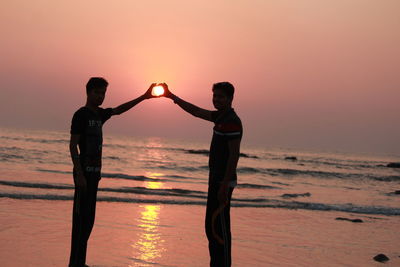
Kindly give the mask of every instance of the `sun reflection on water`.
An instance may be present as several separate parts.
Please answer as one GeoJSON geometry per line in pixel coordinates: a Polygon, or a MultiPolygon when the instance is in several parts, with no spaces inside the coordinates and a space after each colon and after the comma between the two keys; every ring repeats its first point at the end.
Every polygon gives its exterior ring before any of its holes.
{"type": "MultiPolygon", "coordinates": [[[[145,188],[152,189],[159,189],[163,188],[164,183],[159,181],[145,181],[144,184],[145,188]]],[[[146,173],[146,176],[150,178],[156,179],[163,176],[165,174],[159,173],[150,172],[146,173]]]]}
{"type": "MultiPolygon", "coordinates": [[[[166,250],[164,244],[165,240],[163,240],[160,232],[159,231],[159,217],[161,209],[161,205],[140,205],[140,216],[137,220],[137,226],[139,229],[138,239],[133,246],[139,254],[132,257],[139,260],[144,264],[140,266],[150,266],[150,264],[154,263],[156,259],[161,257],[163,252],[166,250]]],[[[144,184],[145,187],[151,189],[158,189],[163,187],[163,182],[153,181],[145,181],[144,184]]],[[[164,175],[159,173],[150,173],[146,176],[153,178],[164,175]]]]}
{"type": "Polygon", "coordinates": [[[159,231],[159,215],[161,207],[158,205],[140,205],[141,211],[141,216],[138,220],[138,226],[141,231],[138,235],[139,237],[137,242],[132,246],[137,249],[139,253],[135,258],[145,263],[154,263],[154,260],[161,257],[165,249],[163,244],[165,241],[163,240],[159,231]]]}

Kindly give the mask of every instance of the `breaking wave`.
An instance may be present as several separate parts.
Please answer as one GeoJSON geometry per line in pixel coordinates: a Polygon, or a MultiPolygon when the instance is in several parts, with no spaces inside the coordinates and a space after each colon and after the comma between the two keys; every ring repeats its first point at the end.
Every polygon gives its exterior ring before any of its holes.
{"type": "MultiPolygon", "coordinates": [[[[362,214],[394,216],[400,216],[400,208],[392,208],[376,206],[360,206],[348,204],[327,204],[290,201],[285,201],[262,199],[244,200],[232,199],[231,207],[244,208],[273,208],[296,209],[320,211],[335,211],[362,214]]],[[[98,196],[97,200],[100,202],[116,202],[135,203],[158,204],[181,205],[199,205],[203,206],[206,205],[206,200],[194,200],[154,199],[145,199],[129,197],[98,196]]],[[[9,193],[0,192],[0,198],[39,200],[48,200],[52,201],[56,200],[69,201],[74,200],[72,195],[41,194],[9,193]]]]}

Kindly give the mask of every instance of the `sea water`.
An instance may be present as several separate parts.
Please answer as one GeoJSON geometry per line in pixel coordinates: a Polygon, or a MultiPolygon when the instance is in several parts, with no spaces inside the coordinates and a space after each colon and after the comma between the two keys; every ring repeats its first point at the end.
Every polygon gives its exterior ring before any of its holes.
{"type": "MultiPolygon", "coordinates": [[[[399,189],[400,177],[400,169],[385,167],[390,162],[400,161],[400,157],[393,155],[359,155],[339,153],[297,151],[285,149],[252,148],[243,143],[238,168],[238,184],[232,200],[232,206],[241,208],[252,207],[264,208],[269,207],[276,207],[289,209],[328,210],[367,214],[400,215],[400,210],[394,192],[399,189]]],[[[208,152],[209,144],[182,140],[171,140],[163,138],[146,138],[106,135],[104,139],[102,179],[97,201],[137,203],[160,203],[180,205],[205,205],[208,179],[208,152]]],[[[19,199],[40,199],[51,201],[73,199],[72,168],[68,149],[69,134],[64,132],[46,131],[29,131],[0,129],[0,197],[19,199]]]]}
{"type": "MultiPolygon", "coordinates": [[[[396,218],[400,215],[399,196],[395,191],[400,190],[400,170],[386,167],[387,163],[400,161],[399,155],[379,155],[330,152],[304,151],[248,146],[243,142],[238,167],[238,185],[235,189],[232,200],[232,212],[236,223],[233,227],[236,232],[233,238],[234,252],[239,251],[244,255],[241,264],[234,266],[311,266],[305,256],[303,264],[293,263],[300,252],[303,257],[305,252],[323,247],[326,240],[341,233],[331,229],[325,229],[323,235],[315,238],[315,229],[324,229],[325,217],[330,212],[345,217],[361,216],[374,221],[377,227],[386,227],[384,218],[396,218]],[[281,258],[277,261],[270,257],[279,253],[281,258]],[[292,211],[289,216],[278,211],[292,211]],[[290,257],[284,251],[294,251],[290,257]]],[[[103,243],[110,239],[109,231],[124,230],[117,234],[122,240],[131,226],[125,229],[121,220],[136,221],[135,227],[154,227],[151,216],[158,216],[162,213],[171,217],[186,217],[189,223],[184,230],[190,232],[196,221],[190,222],[191,211],[205,208],[208,180],[208,155],[209,143],[194,141],[153,137],[144,138],[105,134],[103,148],[103,171],[98,194],[98,202],[107,204],[112,210],[126,210],[127,204],[140,210],[123,216],[119,221],[111,218],[97,220],[95,224],[109,229],[105,234],[93,238],[104,238],[103,243]]],[[[0,129],[0,203],[5,210],[13,210],[25,219],[27,225],[36,220],[39,224],[46,221],[45,217],[39,220],[43,213],[39,205],[31,205],[32,201],[42,201],[42,206],[55,207],[62,202],[69,202],[72,208],[73,190],[72,167],[68,149],[69,132],[0,129]]],[[[364,231],[364,241],[359,244],[336,244],[334,240],[330,246],[342,247],[340,251],[353,250],[358,246],[361,250],[373,245],[377,240],[368,241],[368,226],[347,231],[364,231]]],[[[131,257],[132,266],[149,266],[157,263],[157,253],[151,258],[131,257]]],[[[173,266],[205,266],[185,262],[185,257],[171,260],[173,266]]],[[[12,223],[5,220],[6,213],[2,213],[4,224],[0,229],[4,235],[12,223]]],[[[174,227],[163,227],[164,235],[175,236],[167,231],[174,227]]],[[[193,220],[203,220],[203,214],[196,214],[193,220]]],[[[334,258],[343,258],[341,254],[329,253],[334,258]]],[[[118,255],[113,263],[120,261],[124,255],[118,255]]],[[[195,243],[185,246],[186,249],[196,247],[195,243]]],[[[316,255],[326,255],[321,248],[316,255]]],[[[194,234],[204,238],[204,232],[194,234]]],[[[110,266],[129,266],[126,264],[115,264],[110,266]]],[[[388,230],[394,227],[391,219],[388,230]]],[[[202,258],[207,255],[203,246],[202,258]]],[[[51,239],[51,237],[38,237],[38,239],[51,239]]],[[[69,217],[60,220],[71,222],[69,217]]]]}

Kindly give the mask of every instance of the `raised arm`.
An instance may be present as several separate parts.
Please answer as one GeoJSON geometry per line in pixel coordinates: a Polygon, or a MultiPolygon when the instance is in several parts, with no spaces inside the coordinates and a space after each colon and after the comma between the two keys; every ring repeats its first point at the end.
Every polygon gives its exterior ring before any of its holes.
{"type": "Polygon", "coordinates": [[[120,105],[117,107],[112,109],[112,115],[118,115],[123,113],[127,111],[138,104],[144,100],[155,97],[153,96],[152,96],[151,92],[156,83],[153,83],[145,93],[137,98],[125,103],[120,105]]]}
{"type": "Polygon", "coordinates": [[[205,120],[212,121],[212,111],[204,109],[203,109],[184,100],[178,97],[172,93],[169,89],[167,84],[163,83],[164,84],[160,84],[164,87],[165,92],[163,96],[164,96],[173,100],[175,104],[176,104],[180,107],[185,111],[194,116],[205,120]]]}

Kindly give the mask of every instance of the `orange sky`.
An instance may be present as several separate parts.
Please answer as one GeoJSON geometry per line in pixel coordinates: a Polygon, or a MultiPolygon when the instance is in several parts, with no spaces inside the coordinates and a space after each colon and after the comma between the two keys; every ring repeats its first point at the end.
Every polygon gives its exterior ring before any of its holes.
{"type": "MultiPolygon", "coordinates": [[[[347,0],[331,1],[309,0],[294,1],[284,0],[175,1],[171,0],[137,1],[52,1],[48,0],[12,1],[2,3],[0,11],[1,51],[0,126],[55,129],[68,131],[73,112],[85,102],[84,86],[89,76],[104,76],[110,83],[104,107],[117,105],[142,94],[151,82],[167,82],[175,93],[185,99],[205,108],[211,108],[211,85],[219,81],[231,81],[237,88],[234,105],[245,126],[244,143],[262,146],[388,152],[399,152],[400,125],[398,121],[400,92],[400,1],[347,0]]],[[[127,113],[108,122],[104,132],[144,136],[161,135],[171,137],[209,140],[212,125],[189,116],[164,98],[146,101],[127,113]]]]}

